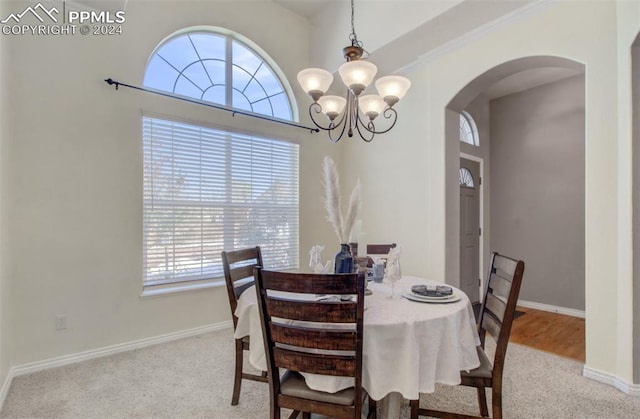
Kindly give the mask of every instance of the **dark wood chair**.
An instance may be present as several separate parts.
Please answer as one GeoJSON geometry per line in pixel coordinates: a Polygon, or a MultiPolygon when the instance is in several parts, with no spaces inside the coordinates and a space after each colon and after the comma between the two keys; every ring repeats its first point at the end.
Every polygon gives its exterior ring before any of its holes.
{"type": "MultiPolygon", "coordinates": [[[[478,329],[481,345],[477,349],[481,364],[478,368],[467,372],[461,370],[461,385],[476,387],[481,417],[489,417],[485,388],[492,388],[492,411],[494,419],[502,419],[502,391],[503,371],[506,352],[515,312],[524,270],[524,263],[493,252],[488,278],[485,296],[482,305],[478,321],[478,329]],[[484,350],[487,333],[496,341],[496,348],[494,358],[492,363],[484,350]]],[[[468,418],[476,416],[471,416],[420,408],[418,399],[410,402],[412,418],[416,418],[420,415],[444,418],[468,418]]]]}
{"type": "Polygon", "coordinates": [[[292,418],[304,411],[303,417],[308,418],[313,413],[339,418],[361,418],[363,397],[362,376],[363,314],[365,280],[364,275],[352,274],[306,274],[271,271],[255,268],[255,279],[270,380],[270,419],[281,418],[281,408],[293,409],[292,418]],[[335,393],[330,393],[309,389],[301,373],[354,377],[354,386],[335,393]],[[355,295],[357,300],[317,301],[313,298],[316,294],[335,295],[355,295]],[[311,294],[308,300],[292,294],[285,297],[273,295],[277,292],[311,294]],[[331,323],[344,324],[341,328],[331,327],[331,323]],[[298,323],[299,321],[316,323],[298,323]]]}
{"type": "MultiPolygon", "coordinates": [[[[368,244],[366,247],[366,255],[388,255],[391,249],[397,246],[396,242],[391,244],[368,244]]],[[[373,263],[373,258],[369,257],[368,267],[372,267],[373,263]]],[[[386,258],[382,258],[385,260],[385,264],[386,262],[386,258]]]]}
{"type": "Polygon", "coordinates": [[[377,255],[384,255],[388,254],[391,249],[397,247],[396,243],[391,243],[393,244],[368,244],[366,248],[366,252],[369,256],[370,254],[377,255]]]}
{"type": "MultiPolygon", "coordinates": [[[[223,251],[221,254],[222,262],[234,328],[234,332],[236,330],[238,318],[234,315],[237,305],[237,300],[243,292],[254,284],[253,277],[253,269],[257,266],[262,266],[262,257],[260,247],[253,247],[232,251],[223,251]]],[[[250,347],[250,342],[249,335],[241,338],[235,339],[235,365],[234,384],[231,405],[238,405],[242,379],[263,382],[268,382],[266,371],[259,375],[243,372],[243,367],[244,351],[249,351],[250,347]]]]}

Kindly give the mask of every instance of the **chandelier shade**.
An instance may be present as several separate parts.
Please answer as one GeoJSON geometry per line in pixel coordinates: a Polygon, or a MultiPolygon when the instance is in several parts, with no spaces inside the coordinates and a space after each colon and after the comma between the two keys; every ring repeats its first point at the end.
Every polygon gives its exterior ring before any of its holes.
{"type": "Polygon", "coordinates": [[[370,85],[377,72],[377,66],[370,62],[362,60],[357,60],[344,63],[340,66],[338,71],[344,84],[357,96],[367,87],[370,85]]]}
{"type": "Polygon", "coordinates": [[[323,95],[329,88],[333,81],[333,74],[326,70],[318,68],[307,68],[307,69],[300,71],[297,76],[298,81],[305,92],[311,95],[313,92],[317,92],[323,95]]]}
{"type": "Polygon", "coordinates": [[[323,112],[327,115],[328,118],[332,121],[342,112],[345,107],[346,103],[346,99],[342,97],[333,95],[327,95],[319,98],[318,103],[321,107],[323,112]]]}
{"type": "Polygon", "coordinates": [[[375,82],[375,86],[379,94],[387,103],[391,100],[395,100],[394,103],[402,99],[410,87],[411,84],[409,79],[399,76],[383,76],[375,82]]]}
{"type": "Polygon", "coordinates": [[[375,119],[384,109],[385,105],[383,98],[378,95],[370,94],[372,95],[365,95],[358,98],[358,102],[360,110],[371,120],[375,119]]]}
{"type": "Polygon", "coordinates": [[[310,118],[317,127],[328,132],[329,138],[333,143],[339,141],[345,133],[351,138],[356,131],[365,142],[371,142],[375,135],[386,133],[394,127],[397,120],[397,113],[393,106],[405,96],[411,84],[407,78],[395,75],[381,77],[374,83],[378,94],[361,95],[373,81],[377,73],[377,65],[367,60],[368,53],[363,59],[365,51],[355,32],[354,23],[354,1],[351,0],[351,25],[352,31],[350,35],[351,45],[344,48],[343,52],[346,62],[339,67],[338,72],[346,88],[346,96],[325,95],[333,81],[333,74],[321,68],[308,68],[298,72],[297,79],[303,89],[314,101],[309,107],[310,118]],[[316,120],[316,115],[324,113],[329,121],[329,125],[324,125],[316,120]],[[376,127],[375,121],[383,121],[384,128],[376,127]]]}

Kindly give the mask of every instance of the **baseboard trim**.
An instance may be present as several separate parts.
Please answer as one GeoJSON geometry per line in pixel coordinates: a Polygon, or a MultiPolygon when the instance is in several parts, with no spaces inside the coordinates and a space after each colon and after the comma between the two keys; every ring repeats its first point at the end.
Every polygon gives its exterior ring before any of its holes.
{"type": "Polygon", "coordinates": [[[583,376],[598,382],[612,386],[625,393],[632,396],[640,397],[640,384],[631,384],[611,374],[600,371],[589,367],[585,365],[583,368],[583,376]]]}
{"type": "Polygon", "coordinates": [[[151,346],[176,340],[196,336],[233,327],[231,320],[213,324],[180,331],[163,335],[138,340],[77,353],[48,359],[12,367],[9,372],[3,391],[3,396],[10,385],[10,381],[15,377],[48,369],[62,366],[97,358],[151,346]]]}
{"type": "Polygon", "coordinates": [[[535,309],[550,312],[582,318],[585,318],[585,311],[563,307],[528,301],[519,300],[517,304],[523,307],[535,309]]]}
{"type": "Polygon", "coordinates": [[[4,402],[8,393],[13,377],[11,373],[11,370],[8,370],[6,378],[0,390],[0,411],[1,411],[4,404],[4,402]]]}

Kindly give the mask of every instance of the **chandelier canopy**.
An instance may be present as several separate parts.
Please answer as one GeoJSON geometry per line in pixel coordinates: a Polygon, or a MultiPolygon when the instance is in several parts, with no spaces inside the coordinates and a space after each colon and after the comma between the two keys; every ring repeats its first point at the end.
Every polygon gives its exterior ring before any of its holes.
{"type": "Polygon", "coordinates": [[[312,121],[319,128],[328,132],[330,140],[335,143],[341,139],[346,131],[351,138],[356,130],[365,143],[372,141],[375,135],[385,133],[392,129],[397,120],[397,112],[393,107],[406,93],[410,86],[410,81],[404,77],[391,75],[379,78],[375,83],[378,94],[360,95],[372,82],[377,72],[376,65],[362,57],[365,51],[355,32],[354,23],[354,0],[351,0],[351,45],[344,48],[343,52],[346,62],[339,67],[338,72],[344,84],[347,88],[346,97],[325,94],[333,82],[333,74],[326,70],[318,68],[308,68],[298,72],[297,79],[304,91],[314,100],[309,107],[309,113],[312,121]],[[384,128],[377,129],[374,121],[381,114],[388,122],[384,128]],[[328,119],[328,125],[324,126],[316,120],[316,116],[323,113],[328,119]]]}

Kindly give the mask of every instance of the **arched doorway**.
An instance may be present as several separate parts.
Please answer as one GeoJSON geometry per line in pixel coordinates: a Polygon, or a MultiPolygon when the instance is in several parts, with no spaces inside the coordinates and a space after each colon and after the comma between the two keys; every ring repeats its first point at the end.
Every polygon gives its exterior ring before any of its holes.
{"type": "Polygon", "coordinates": [[[585,263],[584,214],[585,208],[584,153],[584,65],[560,57],[538,56],[524,58],[501,64],[478,76],[459,91],[446,107],[447,203],[447,277],[458,277],[467,270],[461,265],[473,259],[462,255],[461,248],[459,175],[460,157],[474,156],[483,161],[482,180],[483,200],[480,218],[482,250],[479,256],[481,278],[486,277],[483,262],[488,260],[491,251],[498,251],[526,261],[527,271],[520,299],[540,309],[584,317],[585,263]],[[471,114],[478,125],[480,144],[474,148],[459,142],[458,125],[462,112],[471,114]],[[561,96],[559,89],[569,93],[561,96]]]}

